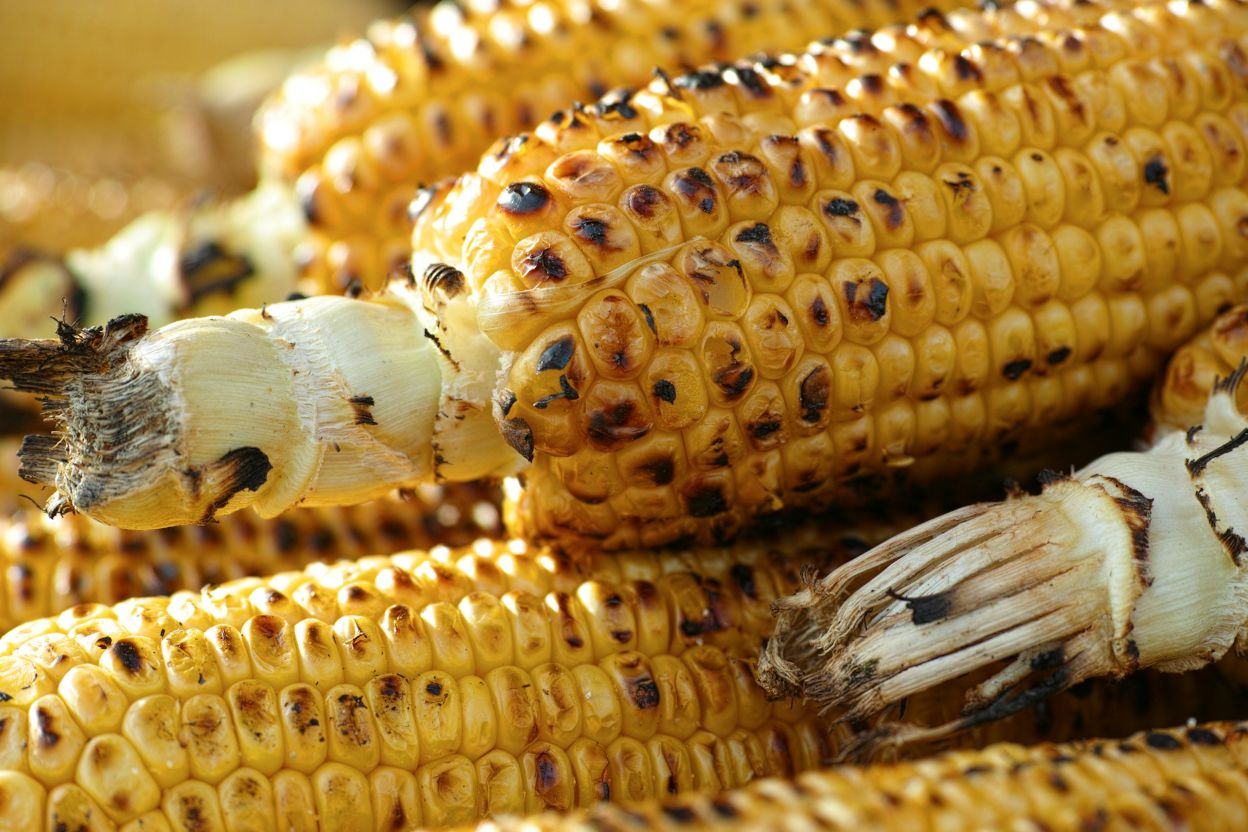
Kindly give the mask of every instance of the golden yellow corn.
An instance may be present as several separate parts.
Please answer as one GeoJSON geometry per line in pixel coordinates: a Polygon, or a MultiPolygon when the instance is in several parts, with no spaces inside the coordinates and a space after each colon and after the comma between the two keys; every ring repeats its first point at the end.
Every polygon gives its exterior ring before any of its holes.
{"type": "Polygon", "coordinates": [[[17,818],[43,817],[49,829],[92,815],[118,825],[159,813],[175,828],[193,828],[192,816],[214,818],[209,828],[311,828],[372,829],[384,818],[396,828],[467,822],[477,817],[639,800],[695,789],[713,793],[768,775],[786,775],[830,761],[834,746],[819,719],[793,702],[768,699],[754,681],[752,663],[770,625],[769,601],[796,584],[791,565],[765,547],[700,555],[652,554],[561,561],[556,554],[485,542],[474,551],[441,550],[325,565],[158,599],[79,605],[54,618],[32,620],[0,638],[0,762],[8,783],[22,783],[22,797],[0,802],[0,828],[13,828],[17,818]]]}
{"type": "Polygon", "coordinates": [[[1051,438],[1058,427],[1121,400],[1154,372],[1168,353],[1248,288],[1248,195],[1243,189],[1248,89],[1238,37],[1248,29],[1248,16],[1234,3],[1053,2],[938,16],[819,46],[799,57],[750,61],[657,80],[646,90],[559,113],[522,138],[499,143],[474,173],[427,193],[417,209],[414,276],[370,301],[322,298],[178,324],[146,337],[135,317],[52,344],[0,343],[0,374],[55,397],[62,439],[33,438],[24,452],[29,478],[59,487],[53,510],[71,506],[111,523],[140,527],[196,521],[250,505],[271,516],[301,501],[322,504],[360,500],[384,488],[430,479],[466,479],[524,469],[517,529],[526,535],[619,548],[729,538],[755,516],[858,498],[896,481],[946,477],[1009,453],[1021,436],[1051,438]]]}
{"type": "Polygon", "coordinates": [[[547,814],[539,818],[511,818],[479,825],[479,832],[578,830],[605,832],[634,829],[675,830],[698,828],[731,829],[922,830],[1007,829],[1083,832],[1102,829],[1129,830],[1178,829],[1203,830],[1237,829],[1248,825],[1248,724],[1213,723],[1204,725],[1140,733],[1124,741],[1107,740],[1029,747],[1005,743],[979,751],[950,753],[916,763],[807,772],[790,781],[764,780],[718,797],[693,795],[626,808],[606,805],[570,816],[547,814]]]}
{"type": "MultiPolygon", "coordinates": [[[[1248,306],[1238,306],[1219,316],[1213,325],[1185,344],[1170,359],[1164,378],[1154,389],[1152,414],[1157,431],[1185,429],[1201,423],[1205,413],[1205,407],[1216,382],[1229,377],[1248,359],[1248,306]]],[[[1240,385],[1237,390],[1237,405],[1242,412],[1248,413],[1248,385],[1240,385]]]]}
{"type": "Polygon", "coordinates": [[[137,596],[163,595],[245,577],[300,569],[312,562],[364,556],[438,545],[463,546],[481,537],[497,537],[501,531],[496,490],[484,485],[457,484],[445,487],[429,486],[399,498],[377,500],[347,508],[297,509],[266,522],[248,511],[225,518],[219,523],[140,532],[118,530],[76,515],[49,518],[29,505],[0,518],[0,632],[30,619],[55,615],[72,606],[87,603],[115,604],[137,596]]]}
{"type": "Polygon", "coordinates": [[[878,40],[880,53],[842,43],[786,63],[746,65],[673,79],[670,89],[568,113],[543,124],[529,142],[501,146],[474,174],[433,197],[416,225],[416,249],[458,267],[477,298],[478,322],[508,354],[508,375],[495,397],[498,425],[514,448],[531,458],[521,512],[524,533],[540,537],[588,537],[625,545],[728,535],[758,512],[827,502],[893,472],[920,479],[996,453],[1023,429],[1050,427],[1114,401],[1155,371],[1161,358],[1247,288],[1244,168],[1247,87],[1234,37],[1247,21],[1236,5],[1047,4],[976,17],[979,26],[1012,36],[983,41],[981,28],[955,32],[937,16],[878,40]]]}
{"type": "Polygon", "coordinates": [[[411,254],[408,205],[416,188],[469,169],[494,138],[531,128],[550,113],[575,101],[590,101],[615,88],[644,83],[658,66],[672,71],[758,52],[801,48],[813,38],[906,19],[927,7],[952,8],[955,2],[817,0],[801,3],[767,0],[727,5],[712,0],[593,2],[558,0],[461,3],[447,1],[397,19],[374,23],[367,37],[338,46],[319,64],[290,78],[257,117],[263,171],[295,183],[314,235],[301,257],[303,268],[327,290],[340,291],[355,279],[375,288],[411,254]]]}

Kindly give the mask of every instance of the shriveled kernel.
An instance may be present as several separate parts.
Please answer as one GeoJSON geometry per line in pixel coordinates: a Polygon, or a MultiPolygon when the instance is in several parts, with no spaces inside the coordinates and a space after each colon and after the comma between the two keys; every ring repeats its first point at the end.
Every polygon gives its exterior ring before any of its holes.
{"type": "Polygon", "coordinates": [[[318,818],[322,828],[334,829],[373,828],[372,807],[368,781],[362,772],[347,765],[336,762],[326,762],[310,776],[318,818]]]}
{"type": "Polygon", "coordinates": [[[479,676],[471,675],[457,680],[462,716],[462,736],[459,753],[471,760],[479,757],[497,746],[498,728],[498,721],[491,691],[485,680],[479,676]]]}

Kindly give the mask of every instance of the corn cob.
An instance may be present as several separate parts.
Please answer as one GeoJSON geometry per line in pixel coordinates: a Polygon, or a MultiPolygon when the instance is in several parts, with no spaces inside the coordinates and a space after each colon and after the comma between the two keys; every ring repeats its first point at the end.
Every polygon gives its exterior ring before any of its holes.
{"type": "Polygon", "coordinates": [[[1005,743],[977,752],[955,752],[917,763],[808,772],[791,781],[765,780],[716,798],[690,795],[628,808],[602,805],[586,813],[507,819],[476,826],[478,832],[586,830],[596,832],[645,828],[650,830],[719,829],[832,830],[1001,829],[1066,831],[1156,829],[1220,830],[1248,826],[1248,727],[1241,723],[1216,723],[1140,733],[1124,741],[1097,741],[1028,747],[1005,743]]]}
{"type": "MultiPolygon", "coordinates": [[[[250,195],[241,205],[149,215],[106,248],[91,253],[88,273],[69,270],[95,324],[121,312],[142,311],[158,322],[280,300],[293,291],[341,290],[361,279],[374,286],[410,253],[410,224],[406,207],[419,184],[465,170],[502,130],[533,123],[531,118],[601,89],[645,79],[659,62],[674,67],[764,48],[797,48],[812,35],[904,18],[931,3],[905,0],[859,5],[848,0],[826,0],[794,6],[785,0],[754,0],[738,9],[706,0],[676,5],[637,0],[594,7],[569,0],[484,10],[449,2],[374,26],[371,40],[359,40],[333,49],[322,64],[292,79],[260,119],[270,171],[262,196],[250,195]],[[233,278],[197,293],[197,277],[173,270],[173,264],[196,262],[210,254],[198,273],[233,278]],[[210,228],[198,246],[181,244],[186,228],[210,228]],[[504,104],[507,84],[516,84],[513,99],[504,104]],[[314,233],[308,238],[305,213],[314,233]]],[[[216,108],[207,82],[178,97],[177,114],[193,123],[173,129],[178,147],[209,144],[232,132],[214,125],[239,120],[230,95],[216,108]],[[207,100],[200,109],[181,99],[207,100]],[[197,108],[207,112],[195,119],[186,115],[197,108]]],[[[31,243],[29,217],[52,186],[53,173],[44,165],[35,177],[0,176],[0,217],[11,212],[24,242],[31,243]]],[[[39,322],[61,311],[60,296],[41,290],[24,302],[40,301],[39,322]]],[[[108,208],[126,195],[114,177],[91,192],[108,208]]],[[[4,335],[31,337],[35,332],[7,327],[4,335]]],[[[0,309],[24,299],[7,299],[0,281],[0,309]]],[[[224,165],[199,161],[199,167],[219,171],[224,165]]],[[[229,91],[241,86],[236,72],[229,91]]]]}
{"type": "Polygon", "coordinates": [[[310,277],[332,294],[359,280],[374,289],[411,254],[407,207],[416,188],[471,168],[495,137],[533,128],[541,118],[572,102],[594,100],[613,88],[644,83],[658,66],[673,71],[759,52],[802,48],[811,38],[907,19],[927,7],[952,8],[956,2],[818,0],[802,3],[770,0],[727,5],[716,0],[589,2],[577,0],[502,0],[480,4],[444,2],[394,20],[375,22],[366,37],[337,47],[320,64],[292,77],[261,111],[257,120],[263,172],[293,184],[303,201],[313,235],[299,259],[310,277]]]}
{"type": "MultiPolygon", "coordinates": [[[[28,622],[0,638],[3,770],[46,799],[47,828],[73,824],[87,812],[120,825],[160,811],[174,828],[186,828],[194,811],[215,829],[247,827],[369,829],[382,818],[396,829],[467,822],[481,816],[584,806],[604,798],[625,802],[696,788],[713,793],[765,775],[786,774],[827,761],[833,747],[819,720],[793,703],[769,700],[755,684],[750,666],[771,621],[767,604],[797,577],[768,550],[661,557],[651,554],[555,564],[556,555],[491,543],[479,552],[396,555],[227,584],[204,592],[73,608],[56,618],[28,622]]],[[[23,807],[9,800],[0,813],[23,807]]]]}
{"type": "MultiPolygon", "coordinates": [[[[1221,315],[1212,326],[1182,346],[1169,361],[1164,378],[1154,389],[1152,413],[1155,431],[1185,429],[1201,422],[1206,404],[1218,379],[1229,377],[1241,363],[1248,359],[1248,306],[1239,306],[1221,315]]],[[[1248,413],[1248,385],[1241,385],[1236,403],[1241,412],[1248,413]]]]}
{"type": "Polygon", "coordinates": [[[417,279],[395,282],[374,301],[322,298],[172,326],[144,339],[145,322],[132,317],[52,343],[0,343],[0,372],[21,387],[55,395],[62,439],[32,438],[24,451],[27,477],[59,486],[52,510],[73,506],[110,523],[141,527],[199,520],[251,504],[268,516],[302,500],[312,505],[358,500],[396,484],[507,473],[528,464],[519,516],[523,534],[621,547],[728,538],[754,515],[868,494],[891,480],[946,476],[1002,454],[1019,434],[1051,435],[1054,426],[1119,400],[1195,329],[1248,289],[1242,125],[1248,124],[1243,54],[1234,40],[1248,25],[1237,4],[1110,3],[1048,3],[938,17],[821,47],[797,58],[746,63],[656,81],[645,91],[558,114],[531,135],[499,145],[475,173],[427,196],[415,229],[417,279]]]}
{"type": "Polygon", "coordinates": [[[382,499],[348,508],[296,509],[270,521],[261,521],[250,513],[239,513],[212,525],[179,527],[145,532],[129,532],[103,526],[79,515],[51,519],[29,507],[0,518],[0,632],[30,619],[51,616],[76,605],[90,603],[115,604],[132,597],[168,594],[245,577],[300,569],[313,562],[442,545],[463,546],[478,538],[500,536],[496,490],[482,485],[457,485],[448,487],[430,486],[400,498],[382,499]]]}
{"type": "MultiPolygon", "coordinates": [[[[693,788],[708,793],[830,762],[836,751],[833,738],[808,708],[761,696],[750,667],[771,624],[769,601],[797,586],[799,561],[816,566],[854,554],[861,539],[810,527],[773,545],[738,546],[732,550],[573,556],[512,541],[319,565],[265,579],[244,579],[205,591],[105,606],[90,603],[22,625],[0,639],[0,759],[1,777],[30,777],[43,808],[0,800],[0,829],[17,810],[71,827],[88,812],[102,825],[162,817],[177,830],[195,805],[212,826],[317,829],[370,829],[384,818],[396,829],[467,821],[478,816],[641,800],[693,788]]],[[[1108,692],[1055,704],[1044,724],[1015,721],[1007,733],[980,732],[977,738],[1058,736],[1132,707],[1108,692]]],[[[1149,685],[1155,704],[1175,701],[1175,686],[1149,685]]],[[[913,704],[921,712],[946,707],[934,697],[913,704]]]]}
{"type": "MultiPolygon", "coordinates": [[[[1148,451],[1109,454],[1070,476],[1050,472],[1039,495],[1019,495],[1004,503],[972,505],[931,521],[889,541],[777,604],[779,623],[762,660],[762,676],[771,689],[803,694],[855,721],[869,717],[892,703],[948,681],[968,689],[959,718],[930,727],[906,724],[883,727],[865,741],[930,739],[1027,707],[1045,695],[1095,676],[1122,676],[1148,666],[1181,673],[1223,657],[1233,645],[1242,655],[1248,645],[1248,413],[1237,407],[1248,371],[1248,358],[1241,358],[1237,369],[1213,385],[1200,423],[1163,431],[1148,451]]],[[[1230,333],[1243,313],[1234,309],[1213,330],[1230,333]]],[[[1204,344],[1226,343],[1221,336],[1205,334],[1204,344]]]]}

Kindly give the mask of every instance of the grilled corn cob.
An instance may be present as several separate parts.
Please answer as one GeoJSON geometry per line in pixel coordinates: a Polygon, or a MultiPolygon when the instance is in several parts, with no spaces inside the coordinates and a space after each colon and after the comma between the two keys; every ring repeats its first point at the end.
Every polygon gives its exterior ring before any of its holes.
{"type": "MultiPolygon", "coordinates": [[[[502,0],[483,4],[444,2],[397,19],[375,23],[366,37],[333,49],[321,64],[291,78],[258,115],[262,171],[293,184],[301,198],[314,236],[299,257],[307,273],[328,291],[339,292],[355,280],[378,289],[386,275],[409,259],[411,239],[407,207],[416,188],[471,168],[495,137],[533,128],[541,118],[574,101],[594,100],[613,88],[644,83],[658,66],[674,71],[763,51],[801,49],[811,38],[907,19],[933,3],[907,0],[862,3],[849,0],[755,0],[727,5],[716,0],[588,2],[577,0],[502,0]]],[[[938,0],[936,8],[952,8],[955,2],[938,0]]]]}
{"type": "MultiPolygon", "coordinates": [[[[931,1],[901,0],[860,5],[846,0],[823,0],[794,6],[786,0],[754,0],[738,8],[703,0],[679,5],[637,0],[600,5],[554,0],[534,4],[508,2],[490,9],[450,2],[374,26],[370,38],[333,48],[320,65],[292,78],[259,119],[269,174],[262,189],[235,206],[148,215],[102,250],[75,253],[78,260],[89,259],[89,269],[70,268],[71,285],[88,305],[87,322],[99,323],[120,312],[142,311],[157,322],[281,300],[293,291],[340,290],[362,280],[375,287],[411,250],[407,206],[418,185],[464,171],[500,132],[531,125],[537,116],[613,87],[645,80],[656,65],[679,67],[765,48],[795,48],[811,37],[909,17],[931,1]],[[195,245],[182,243],[188,226],[195,245]]],[[[0,321],[9,321],[5,306],[36,303],[39,322],[61,311],[61,298],[73,295],[53,284],[11,299],[0,280],[0,321]]],[[[40,190],[23,187],[22,177],[0,177],[0,217],[7,197],[20,215],[40,190]]],[[[30,337],[36,332],[5,327],[4,335],[30,337]]]]}
{"type": "MultiPolygon", "coordinates": [[[[688,796],[627,808],[606,805],[568,817],[548,814],[539,818],[507,819],[477,826],[478,832],[582,830],[598,832],[644,828],[652,830],[717,829],[837,830],[1004,829],[1085,832],[1092,829],[1168,829],[1215,830],[1244,828],[1248,821],[1248,728],[1243,723],[1212,724],[1141,733],[1123,741],[1097,741],[1028,747],[1005,743],[977,752],[955,752],[917,763],[808,772],[791,781],[765,780],[719,797],[688,796]]],[[[37,795],[33,784],[21,783],[37,795]]]]}
{"type": "MultiPolygon", "coordinates": [[[[510,542],[361,559],[155,599],[80,605],[52,619],[32,620],[0,638],[0,777],[19,777],[41,806],[0,800],[0,822],[43,815],[48,828],[73,827],[89,813],[99,825],[165,818],[175,829],[188,826],[195,810],[213,826],[307,829],[372,829],[384,819],[397,829],[468,821],[481,816],[587,806],[604,798],[625,803],[693,789],[712,794],[766,775],[784,775],[832,761],[834,738],[808,708],[762,696],[751,673],[759,642],[770,629],[769,602],[798,585],[797,558],[816,566],[852,554],[860,543],[854,534],[839,540],[825,527],[786,537],[782,550],[766,545],[702,552],[569,555],[510,542]]],[[[1045,725],[1016,722],[1012,736],[1036,737],[1125,710],[1112,695],[1055,703],[1045,725]]],[[[1175,686],[1149,687],[1158,702],[1174,701],[1175,686]]],[[[913,706],[939,713],[943,705],[931,697],[913,706]]]]}
{"type": "Polygon", "coordinates": [[[500,532],[496,490],[479,484],[424,488],[401,498],[383,499],[348,508],[297,509],[266,522],[245,511],[212,525],[180,527],[144,532],[128,532],[101,525],[79,515],[51,519],[29,507],[0,518],[0,632],[32,618],[52,616],[75,605],[89,603],[115,604],[132,597],[169,594],[244,577],[301,569],[309,563],[442,545],[463,546],[481,537],[497,537],[500,532]]]}
{"type": "Polygon", "coordinates": [[[1050,435],[1054,426],[1121,399],[1185,338],[1248,287],[1244,178],[1245,62],[1235,40],[1248,25],[1238,4],[1050,3],[940,17],[821,47],[796,58],[743,63],[655,81],[649,89],[558,114],[530,135],[498,145],[475,173],[428,195],[416,221],[416,275],[373,301],[323,298],[174,325],[149,337],[136,317],[86,332],[64,331],[62,343],[0,343],[0,375],[53,396],[62,438],[32,438],[24,450],[27,477],[59,486],[52,510],[71,506],[111,523],[136,527],[195,521],[252,504],[268,516],[295,504],[355,501],[395,484],[506,473],[528,464],[519,512],[523,534],[618,547],[728,538],[754,515],[867,493],[892,479],[943,476],[1000,454],[1021,434],[1050,435]]]}
{"type": "MultiPolygon", "coordinates": [[[[779,622],[763,658],[763,677],[772,689],[803,694],[855,721],[873,715],[891,703],[951,680],[969,689],[959,718],[933,727],[906,725],[882,727],[873,738],[899,741],[937,737],[1028,706],[1045,695],[1096,675],[1121,676],[1149,666],[1180,673],[1217,660],[1233,646],[1242,654],[1248,647],[1248,411],[1240,410],[1248,358],[1241,358],[1238,368],[1212,386],[1201,422],[1164,431],[1148,451],[1109,454],[1070,476],[1049,472],[1039,496],[1019,495],[1004,503],[973,505],[938,518],[892,540],[778,603],[779,622]]],[[[1243,313],[1233,309],[1202,341],[1223,345],[1243,313]]]]}
{"type": "MultiPolygon", "coordinates": [[[[770,774],[787,774],[828,761],[833,746],[820,721],[794,703],[769,700],[752,679],[752,660],[770,625],[769,602],[796,578],[764,548],[737,555],[602,557],[580,565],[489,543],[482,552],[398,555],[225,584],[202,593],[73,608],[58,617],[28,622],[0,638],[1,768],[46,798],[46,825],[73,827],[86,812],[120,825],[160,811],[175,828],[189,827],[194,813],[216,826],[328,829],[371,829],[382,818],[398,829],[468,822],[482,816],[584,806],[607,797],[622,803],[696,788],[713,793],[770,774]]],[[[0,812],[29,811],[11,800],[0,812]]]]}
{"type": "MultiPolygon", "coordinates": [[[[1181,347],[1170,360],[1164,378],[1154,389],[1152,413],[1155,431],[1185,429],[1200,422],[1216,381],[1229,377],[1241,363],[1248,359],[1248,306],[1239,306],[1221,315],[1212,326],[1181,347]]],[[[1241,412],[1248,413],[1248,385],[1240,385],[1236,403],[1241,412]]]]}

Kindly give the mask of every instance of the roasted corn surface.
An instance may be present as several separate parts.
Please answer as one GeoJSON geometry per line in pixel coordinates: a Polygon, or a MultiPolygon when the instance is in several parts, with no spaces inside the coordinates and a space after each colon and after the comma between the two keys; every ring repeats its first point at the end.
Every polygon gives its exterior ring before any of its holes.
{"type": "Polygon", "coordinates": [[[723,537],[758,513],[850,497],[883,476],[930,478],[998,454],[1026,429],[1045,430],[1115,401],[1156,371],[1163,357],[1248,290],[1248,197],[1243,188],[1248,89],[1240,40],[1248,20],[1240,4],[1043,3],[924,17],[915,24],[833,42],[794,59],[735,64],[655,81],[649,91],[558,114],[521,139],[498,144],[474,173],[430,195],[416,221],[415,248],[460,270],[431,267],[424,275],[447,295],[472,292],[481,329],[507,354],[507,375],[495,398],[497,421],[507,442],[533,462],[526,474],[523,532],[539,537],[582,537],[622,546],[723,537]]]}
{"type": "MultiPolygon", "coordinates": [[[[1216,382],[1228,378],[1248,360],[1248,306],[1237,306],[1218,317],[1213,324],[1181,347],[1170,359],[1164,377],[1154,388],[1152,414],[1157,429],[1185,429],[1201,423],[1205,412],[1205,405],[1216,382]]],[[[1241,412],[1248,413],[1248,385],[1240,384],[1237,389],[1237,404],[1241,412]]]]}
{"type": "Polygon", "coordinates": [[[0,631],[86,603],[115,604],[134,597],[170,594],[240,578],[300,569],[311,563],[443,545],[464,546],[481,537],[498,537],[501,533],[497,490],[485,485],[427,486],[402,496],[343,508],[297,509],[271,520],[262,520],[249,512],[231,515],[217,523],[141,532],[117,530],[75,514],[51,518],[28,505],[0,518],[0,631]]]}
{"type": "Polygon", "coordinates": [[[61,439],[33,438],[24,452],[29,477],[59,487],[52,509],[72,506],[119,525],[149,528],[252,506],[271,516],[303,500],[350,503],[397,484],[508,472],[528,461],[517,530],[525,536],[623,549],[681,541],[722,542],[759,515],[856,499],[894,481],[945,478],[1008,454],[1020,437],[1046,437],[1137,390],[1177,345],[1246,292],[1245,57],[1237,39],[1248,27],[1240,5],[1107,1],[926,14],[918,22],[832,42],[795,58],[762,59],[656,79],[647,90],[560,112],[527,135],[497,144],[474,173],[426,193],[417,204],[412,275],[371,300],[320,298],[181,323],[147,335],[144,321],[133,317],[53,343],[11,343],[0,356],[0,372],[28,388],[54,393],[61,439]],[[134,416],[162,427],[143,432],[112,416],[113,403],[138,386],[162,405],[134,416]],[[112,435],[124,436],[138,478],[116,463],[112,435]],[[196,490],[190,469],[212,470],[220,486],[196,490]],[[184,428],[230,423],[229,439],[184,428]],[[175,395],[159,374],[178,374],[190,395],[175,395]],[[292,383],[289,361],[312,368],[292,383]]]}
{"type": "Polygon", "coordinates": [[[916,763],[807,772],[790,781],[767,779],[718,797],[692,795],[628,808],[602,805],[587,813],[496,821],[477,827],[481,832],[522,830],[731,829],[939,830],[976,829],[1073,830],[1238,829],[1248,825],[1248,730],[1243,723],[1214,723],[1183,728],[1143,732],[1124,741],[1106,740],[1028,747],[1004,743],[981,751],[955,752],[916,763]]]}
{"type": "Polygon", "coordinates": [[[0,805],[0,826],[41,816],[50,830],[92,822],[118,825],[159,814],[174,828],[225,828],[372,829],[383,819],[397,829],[469,822],[479,817],[585,806],[605,798],[624,803],[694,789],[714,793],[761,776],[790,774],[829,761],[834,751],[824,723],[794,702],[768,699],[754,681],[751,665],[770,626],[769,602],[796,582],[795,566],[766,549],[571,560],[498,543],[472,551],[397,555],[231,582],[212,589],[107,606],[87,604],[19,626],[0,639],[0,768],[20,792],[0,805]]]}
{"type": "Polygon", "coordinates": [[[817,0],[801,3],[773,0],[742,2],[631,0],[611,3],[579,0],[503,1],[482,3],[443,2],[370,27],[367,37],[336,47],[321,63],[291,78],[257,117],[263,169],[296,185],[315,235],[300,257],[306,272],[329,291],[339,291],[357,279],[376,289],[389,271],[405,262],[411,247],[408,207],[416,188],[471,168],[493,138],[532,128],[548,114],[575,101],[590,101],[617,87],[644,83],[658,66],[675,73],[706,62],[734,59],[758,51],[802,48],[811,38],[907,19],[927,7],[951,8],[955,2],[817,0]]]}

